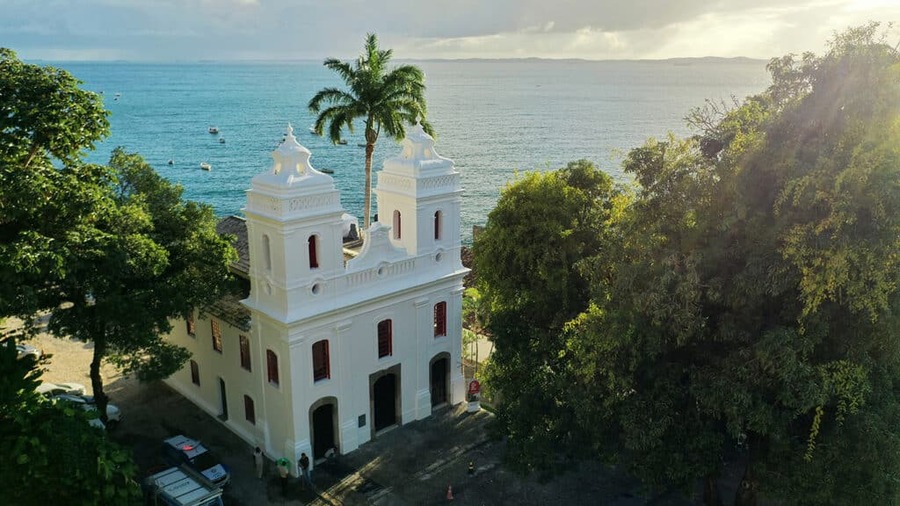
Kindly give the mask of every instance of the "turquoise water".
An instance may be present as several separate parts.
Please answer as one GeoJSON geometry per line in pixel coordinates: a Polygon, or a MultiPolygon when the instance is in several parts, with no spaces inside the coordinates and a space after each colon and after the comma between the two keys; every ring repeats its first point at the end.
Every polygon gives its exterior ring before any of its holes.
{"type": "MultiPolygon", "coordinates": [[[[742,98],[761,91],[769,84],[764,61],[724,60],[629,62],[546,61],[540,60],[496,61],[416,61],[427,75],[429,118],[437,132],[437,152],[454,160],[465,191],[462,210],[464,240],[469,240],[472,224],[483,224],[501,189],[519,171],[552,169],[581,158],[591,159],[618,180],[626,180],[618,166],[623,154],[649,137],[690,134],[682,119],[691,109],[710,99],[742,98]]],[[[361,130],[346,135],[349,144],[336,146],[307,132],[313,120],[305,104],[321,87],[342,85],[320,62],[159,64],[56,62],[84,82],[85,88],[104,93],[105,106],[110,110],[111,135],[87,159],[104,164],[115,146],[138,152],[164,176],[185,186],[185,197],[211,204],[219,215],[240,213],[251,177],[271,167],[271,154],[290,121],[300,142],[311,150],[313,167],[332,169],[346,211],[362,217],[364,158],[361,130]],[[209,172],[198,169],[203,160],[214,166],[209,172]],[[219,127],[219,135],[208,134],[210,124],[219,127]]],[[[376,145],[375,166],[377,171],[385,157],[397,154],[398,146],[389,138],[381,138],[376,145]]]]}

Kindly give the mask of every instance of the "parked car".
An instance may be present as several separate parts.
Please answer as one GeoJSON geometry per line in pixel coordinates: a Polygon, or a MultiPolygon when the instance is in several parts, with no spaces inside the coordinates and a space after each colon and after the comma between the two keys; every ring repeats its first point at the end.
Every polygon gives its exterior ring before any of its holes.
{"type": "Polygon", "coordinates": [[[216,459],[207,448],[198,441],[181,435],[164,440],[163,450],[166,459],[174,465],[186,464],[217,486],[222,487],[230,483],[230,474],[227,468],[216,459]]]}
{"type": "Polygon", "coordinates": [[[142,485],[146,504],[153,506],[222,506],[222,490],[186,466],[169,468],[156,473],[145,479],[142,485]]]}
{"type": "Polygon", "coordinates": [[[17,358],[21,359],[28,356],[33,357],[35,361],[39,360],[43,356],[43,352],[38,348],[32,345],[21,343],[16,343],[17,354],[17,358]]]}
{"type": "Polygon", "coordinates": [[[85,387],[83,384],[71,382],[65,383],[58,383],[42,382],[36,389],[37,392],[47,397],[51,397],[64,394],[83,396],[85,392],[85,387]]]}
{"type": "MultiPolygon", "coordinates": [[[[97,411],[97,406],[92,396],[81,396],[69,394],[60,394],[50,397],[51,400],[58,401],[68,402],[78,406],[87,411],[97,411]]],[[[102,426],[102,421],[101,424],[102,428],[116,424],[121,421],[121,410],[114,404],[108,403],[106,408],[107,418],[107,422],[106,426],[102,426]]],[[[93,418],[91,424],[99,427],[93,418]]],[[[101,422],[98,417],[97,422],[101,422]]]]}

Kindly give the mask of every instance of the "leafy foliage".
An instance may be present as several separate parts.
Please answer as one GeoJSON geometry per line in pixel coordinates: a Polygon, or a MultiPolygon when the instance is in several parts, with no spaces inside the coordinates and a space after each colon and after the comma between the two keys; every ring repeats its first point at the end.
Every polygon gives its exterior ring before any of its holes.
{"type": "Polygon", "coordinates": [[[366,141],[364,225],[367,230],[370,224],[371,204],[371,167],[375,144],[382,131],[397,140],[401,140],[405,135],[405,123],[414,124],[418,121],[427,133],[434,135],[432,127],[425,119],[426,111],[424,73],[415,65],[403,65],[389,69],[392,51],[379,49],[376,34],[367,34],[363,52],[352,65],[334,58],[324,60],[324,66],[338,74],[347,86],[346,90],[330,87],[320,90],[308,103],[309,111],[318,115],[314,125],[315,133],[322,136],[327,123],[329,139],[336,144],[341,140],[341,132],[345,126],[353,134],[355,120],[362,118],[364,122],[364,133],[366,141]]]}
{"type": "Polygon", "coordinates": [[[210,207],[181,200],[182,189],[163,180],[137,155],[115,149],[108,167],[82,164],[80,154],[108,133],[106,114],[97,95],[77,89],[79,82],[63,71],[21,63],[10,50],[1,50],[0,55],[0,108],[3,112],[0,157],[0,315],[20,315],[27,319],[42,309],[52,311],[48,329],[57,336],[69,336],[94,343],[94,355],[90,368],[93,389],[101,415],[105,421],[107,400],[100,375],[100,363],[107,357],[126,371],[146,380],[164,377],[178,369],[187,358],[186,351],[163,342],[160,335],[169,330],[169,319],[184,314],[189,308],[209,305],[231,288],[228,266],[237,257],[228,240],[215,233],[216,220],[210,207]]]}
{"type": "Polygon", "coordinates": [[[900,319],[900,54],[881,38],[877,23],[836,35],[826,56],[789,56],[771,61],[772,87],[734,107],[709,107],[695,111],[688,120],[701,131],[694,138],[651,141],[629,153],[623,165],[638,183],[634,200],[604,220],[591,221],[582,234],[593,241],[557,241],[570,228],[559,224],[574,211],[536,182],[546,175],[507,188],[475,248],[482,289],[491,299],[490,323],[497,343],[489,385],[508,402],[498,417],[518,463],[537,469],[548,455],[594,454],[627,465],[650,486],[691,488],[700,477],[713,484],[727,459],[747,465],[735,503],[752,505],[761,494],[792,504],[896,503],[899,499],[896,431],[889,422],[900,407],[897,384],[900,319]],[[551,209],[536,209],[545,199],[551,209]]]}
{"type": "Polygon", "coordinates": [[[0,486],[4,489],[4,503],[22,505],[65,504],[77,505],[116,504],[140,504],[140,490],[134,478],[138,472],[128,451],[107,440],[103,431],[89,425],[87,413],[82,410],[48,401],[35,392],[41,373],[33,359],[17,359],[14,340],[7,339],[0,343],[0,458],[5,464],[0,467],[0,486]]]}
{"type": "Polygon", "coordinates": [[[159,176],[139,155],[127,153],[117,147],[110,159],[112,183],[108,188],[113,204],[97,224],[98,234],[68,257],[68,274],[59,284],[60,292],[72,303],[54,310],[48,327],[55,334],[94,342],[94,359],[91,365],[92,385],[103,414],[106,400],[99,374],[100,361],[107,357],[126,372],[135,372],[142,381],[164,378],[180,368],[189,356],[187,351],[164,341],[161,336],[171,329],[169,319],[182,315],[192,307],[205,307],[222,297],[232,287],[228,267],[237,257],[227,238],[221,237],[215,229],[216,220],[211,207],[181,200],[182,189],[159,176]]]}
{"type": "Polygon", "coordinates": [[[569,360],[562,328],[566,321],[586,309],[590,291],[579,260],[591,251],[596,251],[608,235],[604,228],[627,199],[614,190],[611,179],[584,160],[569,164],[565,169],[543,174],[530,172],[505,189],[495,209],[490,213],[487,226],[475,241],[475,261],[479,269],[479,282],[483,289],[479,305],[489,307],[488,327],[496,346],[486,378],[494,393],[502,396],[497,421],[500,429],[508,435],[513,455],[510,461],[519,465],[548,464],[544,458],[558,448],[577,448],[574,439],[574,408],[565,392],[570,381],[567,366],[569,360]],[[553,412],[553,417],[542,416],[553,412]]]}
{"type": "Polygon", "coordinates": [[[11,50],[0,48],[0,315],[28,315],[42,308],[54,307],[61,302],[55,289],[55,282],[66,275],[66,258],[73,244],[87,239],[93,232],[92,221],[106,206],[103,187],[109,181],[105,168],[80,163],[80,154],[108,133],[107,112],[103,109],[99,95],[78,89],[79,82],[65,71],[22,63],[11,50]]]}

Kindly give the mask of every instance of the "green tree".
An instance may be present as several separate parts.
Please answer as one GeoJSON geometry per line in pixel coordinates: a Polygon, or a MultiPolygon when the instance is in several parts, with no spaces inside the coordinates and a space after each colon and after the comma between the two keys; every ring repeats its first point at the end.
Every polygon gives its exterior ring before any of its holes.
{"type": "Polygon", "coordinates": [[[181,200],[182,188],[163,179],[138,155],[127,153],[117,147],[110,158],[111,180],[108,190],[113,204],[98,219],[96,226],[101,233],[82,243],[67,258],[67,275],[59,284],[60,293],[71,303],[54,309],[48,328],[56,335],[69,336],[94,344],[90,373],[94,394],[101,414],[105,415],[106,397],[99,368],[103,360],[108,359],[125,371],[136,373],[140,380],[162,379],[179,369],[189,355],[185,349],[167,343],[161,336],[171,330],[170,319],[181,316],[194,307],[206,307],[219,299],[233,287],[228,268],[237,256],[228,239],[216,232],[216,219],[210,206],[181,200]]]}
{"type": "MultiPolygon", "coordinates": [[[[900,256],[900,54],[884,39],[875,23],[837,35],[824,56],[785,57],[771,61],[772,87],[732,109],[697,111],[690,120],[702,129],[694,138],[651,141],[629,153],[623,165],[638,184],[633,202],[617,216],[614,227],[595,227],[600,242],[574,255],[543,237],[537,224],[528,243],[508,232],[485,231],[504,244],[496,252],[527,244],[530,257],[563,259],[562,265],[578,265],[590,297],[570,297],[539,283],[510,290],[509,271],[500,279],[484,276],[484,292],[511,294],[491,304],[491,322],[512,322],[514,331],[497,336],[492,385],[519,417],[503,427],[523,463],[537,464],[515,441],[525,435],[537,441],[555,436],[550,445],[537,445],[550,455],[594,455],[624,464],[654,488],[678,486],[688,490],[705,477],[707,503],[717,503],[717,477],[727,460],[745,467],[735,504],[754,504],[761,495],[789,504],[893,504],[899,501],[900,432],[892,421],[900,409],[900,256]],[[540,406],[531,411],[518,400],[533,395],[536,390],[540,406]],[[564,310],[569,300],[579,301],[578,315],[564,310]],[[549,306],[530,307],[532,299],[549,306]],[[556,363],[538,358],[560,356],[556,363]],[[529,324],[515,329],[518,318],[529,324]]],[[[527,204],[503,210],[525,222],[541,217],[557,227],[558,217],[535,212],[527,204]]],[[[532,269],[541,280],[542,264],[533,262],[532,269]]]]}
{"type": "Polygon", "coordinates": [[[91,506],[99,504],[140,505],[140,491],[136,481],[137,469],[127,450],[107,440],[103,431],[88,424],[89,413],[65,404],[54,404],[37,394],[34,389],[40,382],[41,371],[33,359],[18,359],[13,339],[4,339],[0,344],[0,458],[5,463],[0,468],[0,486],[4,491],[4,502],[23,506],[51,504],[65,504],[91,506]]]}
{"type": "Polygon", "coordinates": [[[309,111],[318,115],[314,127],[315,133],[322,136],[327,123],[329,139],[334,143],[340,142],[342,129],[346,126],[352,134],[354,120],[363,118],[366,144],[365,173],[364,230],[370,226],[371,207],[372,163],[375,144],[382,132],[400,141],[405,135],[405,123],[414,124],[418,121],[427,133],[434,135],[431,125],[425,120],[426,110],[424,72],[414,65],[404,65],[388,68],[392,55],[392,50],[380,50],[376,34],[367,34],[363,52],[352,65],[334,58],[325,59],[324,66],[337,73],[346,86],[346,90],[330,87],[320,90],[308,103],[309,111]]]}
{"type": "Polygon", "coordinates": [[[80,82],[63,70],[26,64],[18,60],[13,50],[0,48],[0,316],[17,315],[28,316],[40,309],[52,308],[62,302],[55,285],[66,273],[66,259],[72,240],[93,234],[92,223],[96,210],[104,207],[105,168],[80,163],[82,153],[108,134],[107,114],[98,95],[79,89],[80,82]]]}
{"type": "Polygon", "coordinates": [[[629,153],[625,166],[642,187],[625,227],[632,240],[625,248],[608,297],[573,326],[570,342],[581,353],[574,353],[580,393],[603,399],[579,415],[585,420],[604,420],[605,435],[617,434],[615,448],[627,457],[632,470],[656,487],[673,483],[689,489],[698,477],[706,476],[709,503],[715,502],[715,481],[726,455],[736,455],[746,465],[736,504],[754,504],[760,494],[797,504],[893,503],[897,501],[897,433],[882,421],[897,411],[898,259],[900,228],[900,194],[898,54],[877,39],[877,26],[871,25],[838,36],[825,57],[781,58],[769,63],[774,82],[768,91],[723,114],[695,139],[650,143],[629,153]],[[866,442],[874,436],[881,443],[876,448],[866,442]]]}
{"type": "Polygon", "coordinates": [[[478,268],[482,302],[489,310],[488,328],[495,346],[491,361],[485,371],[485,383],[499,399],[497,418],[498,428],[509,437],[510,462],[525,468],[548,464],[547,457],[562,448],[576,450],[580,445],[573,418],[575,411],[565,391],[569,382],[565,341],[561,332],[565,323],[587,308],[591,292],[581,261],[615,233],[613,222],[627,200],[626,196],[614,189],[611,178],[598,170],[589,161],[581,160],[557,171],[526,174],[503,190],[496,206],[489,215],[486,227],[474,243],[475,263],[478,268]]]}

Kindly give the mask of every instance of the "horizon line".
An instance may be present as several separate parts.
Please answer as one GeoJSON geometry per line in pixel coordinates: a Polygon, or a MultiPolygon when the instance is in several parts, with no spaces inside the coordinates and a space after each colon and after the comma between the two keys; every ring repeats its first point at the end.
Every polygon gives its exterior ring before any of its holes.
{"type": "MultiPolygon", "coordinates": [[[[604,59],[533,57],[504,57],[500,58],[478,57],[452,58],[394,58],[395,62],[525,62],[534,61],[560,63],[590,63],[613,62],[646,62],[644,63],[683,61],[695,62],[704,61],[730,61],[767,62],[772,58],[759,58],[743,56],[724,57],[720,56],[705,56],[695,57],[688,56],[684,57],[658,58],[610,58],[604,59]]],[[[143,60],[139,59],[56,59],[38,58],[22,60],[27,62],[72,63],[129,63],[152,64],[185,64],[208,63],[241,63],[245,64],[260,63],[296,63],[321,62],[326,58],[281,58],[265,59],[243,58],[227,59],[174,59],[170,60],[154,59],[143,60]]],[[[355,56],[346,60],[354,60],[355,56]]]]}

